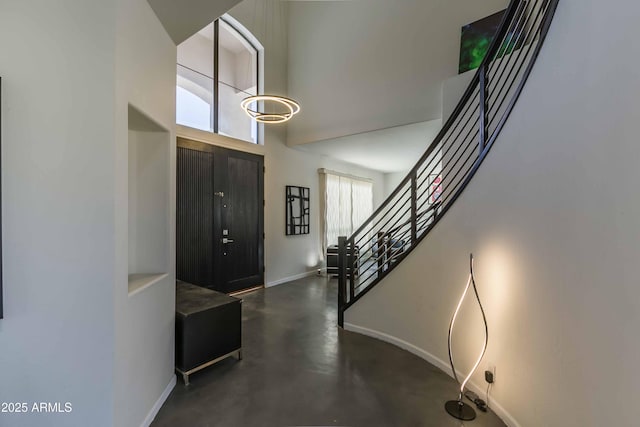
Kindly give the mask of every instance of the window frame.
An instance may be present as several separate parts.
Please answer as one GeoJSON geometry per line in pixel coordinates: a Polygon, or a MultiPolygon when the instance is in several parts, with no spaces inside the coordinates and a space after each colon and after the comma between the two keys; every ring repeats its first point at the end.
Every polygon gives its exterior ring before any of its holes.
{"type": "MultiPolygon", "coordinates": [[[[228,14],[226,14],[213,21],[213,27],[213,87],[211,116],[212,131],[209,130],[197,129],[236,139],[250,144],[259,145],[264,145],[264,129],[262,124],[257,122],[251,123],[257,129],[255,142],[245,140],[222,134],[219,132],[220,114],[220,80],[219,71],[220,59],[219,55],[220,47],[220,21],[222,21],[255,50],[257,58],[255,71],[257,94],[263,93],[264,85],[264,47],[252,33],[237,20],[228,14]]],[[[177,65],[182,67],[189,68],[182,64],[176,61],[177,65]]],[[[176,121],[177,124],[189,127],[190,126],[181,124],[176,121]]]]}

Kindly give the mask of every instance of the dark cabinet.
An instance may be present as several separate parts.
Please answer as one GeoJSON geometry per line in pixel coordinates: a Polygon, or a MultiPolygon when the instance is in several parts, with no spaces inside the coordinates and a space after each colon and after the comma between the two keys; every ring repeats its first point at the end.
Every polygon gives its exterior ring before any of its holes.
{"type": "Polygon", "coordinates": [[[225,358],[236,354],[239,360],[242,358],[241,331],[241,300],[215,291],[179,281],[176,287],[176,371],[181,374],[186,385],[189,385],[189,375],[213,364],[225,358]]]}

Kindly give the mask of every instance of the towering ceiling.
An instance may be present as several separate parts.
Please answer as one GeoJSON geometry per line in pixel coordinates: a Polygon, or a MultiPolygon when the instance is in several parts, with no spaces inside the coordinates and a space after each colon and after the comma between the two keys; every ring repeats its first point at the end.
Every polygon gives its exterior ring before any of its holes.
{"type": "MultiPolygon", "coordinates": [[[[388,139],[393,132],[407,130],[407,135],[442,118],[442,82],[457,74],[461,26],[507,7],[508,0],[333,0],[244,0],[148,0],[174,41],[180,43],[219,16],[229,11],[244,24],[269,46],[282,39],[283,51],[266,48],[267,82],[273,81],[273,74],[286,75],[287,88],[267,85],[269,91],[286,94],[301,102],[303,111],[287,125],[288,141],[290,146],[313,143],[308,149],[323,154],[337,156],[341,153],[355,163],[365,162],[370,166],[377,161],[354,150],[358,147],[369,155],[375,151],[384,161],[385,168],[397,169],[407,161],[402,159],[392,162],[390,156],[404,151],[407,158],[415,158],[409,144],[406,137],[395,137],[387,144],[381,144],[381,135],[388,139]],[[363,134],[380,130],[371,137],[363,134]]],[[[420,144],[425,146],[429,143],[422,136],[420,144]]]]}
{"type": "Polygon", "coordinates": [[[177,45],[226,12],[241,0],[148,0],[148,2],[172,39],[177,45]]]}
{"type": "Polygon", "coordinates": [[[348,1],[298,1],[290,3],[288,93],[302,103],[302,112],[288,125],[288,144],[295,145],[442,118],[441,82],[457,73],[461,26],[502,9],[508,5],[508,0],[484,0],[480,1],[458,0],[352,0],[348,1]]]}
{"type": "Polygon", "coordinates": [[[442,127],[442,120],[433,120],[414,124],[385,129],[299,145],[296,148],[306,151],[339,159],[345,162],[386,173],[407,172],[416,162],[425,151],[426,147],[432,142],[442,127]]]}

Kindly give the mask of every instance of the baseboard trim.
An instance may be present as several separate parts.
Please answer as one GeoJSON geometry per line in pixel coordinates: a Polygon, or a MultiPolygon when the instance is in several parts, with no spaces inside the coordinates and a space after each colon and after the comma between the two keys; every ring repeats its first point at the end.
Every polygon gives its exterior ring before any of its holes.
{"type": "Polygon", "coordinates": [[[164,403],[175,386],[177,382],[176,375],[174,374],[171,379],[169,383],[161,395],[153,406],[145,419],[141,425],[141,427],[149,427],[155,418],[164,403]]]}
{"type": "MultiPolygon", "coordinates": [[[[409,352],[423,359],[429,363],[440,369],[448,375],[453,378],[449,363],[422,349],[406,341],[383,332],[345,322],[344,325],[345,330],[357,333],[377,339],[392,344],[409,352]]],[[[490,403],[491,409],[508,427],[521,427],[519,423],[504,408],[499,402],[492,398],[490,403]]],[[[480,396],[484,395],[486,390],[480,387],[476,384],[470,381],[466,386],[480,396]]],[[[463,377],[462,373],[456,371],[460,377],[463,377]]]]}
{"type": "Polygon", "coordinates": [[[291,281],[300,279],[312,276],[317,275],[317,270],[318,269],[306,272],[292,276],[280,279],[266,283],[265,286],[266,288],[275,286],[286,283],[291,281]]]}
{"type": "Polygon", "coordinates": [[[388,334],[364,327],[345,322],[344,325],[344,329],[349,331],[358,333],[387,342],[403,349],[423,359],[442,370],[450,376],[454,377],[450,372],[450,367],[448,363],[428,352],[408,342],[388,334]]]}

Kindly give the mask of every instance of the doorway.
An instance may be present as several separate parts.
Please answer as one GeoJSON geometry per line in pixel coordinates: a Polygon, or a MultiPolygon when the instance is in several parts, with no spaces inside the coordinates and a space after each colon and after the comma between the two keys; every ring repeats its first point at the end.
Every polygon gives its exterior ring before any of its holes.
{"type": "Polygon", "coordinates": [[[177,163],[176,262],[176,279],[226,293],[232,293],[264,285],[264,158],[258,155],[241,152],[185,139],[178,138],[177,163]]]}

